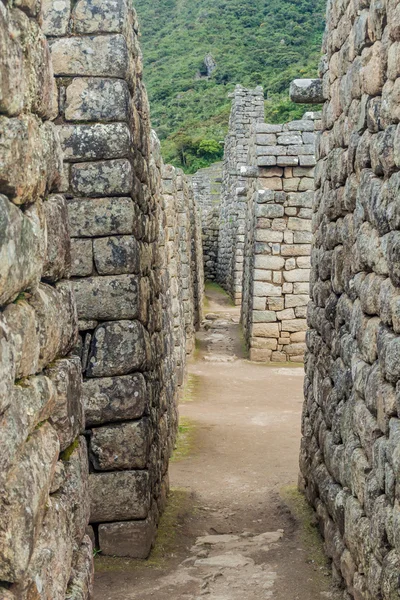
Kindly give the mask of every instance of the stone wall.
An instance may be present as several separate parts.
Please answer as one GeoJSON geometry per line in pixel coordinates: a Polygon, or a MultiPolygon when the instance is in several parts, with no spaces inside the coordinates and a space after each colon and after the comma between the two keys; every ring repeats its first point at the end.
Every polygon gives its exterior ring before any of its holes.
{"type": "Polygon", "coordinates": [[[399,201],[400,163],[399,97],[400,81],[400,3],[396,0],[385,2],[329,2],[327,16],[326,55],[321,67],[326,101],[323,112],[323,130],[318,143],[318,163],[316,169],[316,192],[313,217],[312,282],[308,332],[301,465],[307,497],[316,509],[327,552],[332,559],[335,577],[347,588],[344,599],[371,600],[399,598],[400,546],[399,478],[400,416],[399,410],[400,374],[400,205],[399,201]]]}
{"type": "Polygon", "coordinates": [[[249,90],[237,85],[233,97],[228,134],[225,141],[220,210],[220,227],[219,234],[217,280],[225,290],[229,293],[236,305],[240,305],[242,297],[243,266],[246,223],[246,181],[241,172],[241,168],[247,164],[251,125],[264,122],[264,98],[262,88],[258,87],[254,90],[249,90]]]}
{"type": "Polygon", "coordinates": [[[0,2],[0,363],[0,594],[5,600],[87,598],[91,595],[93,570],[91,541],[85,534],[89,513],[87,447],[83,436],[84,424],[81,364],[71,353],[78,336],[76,307],[70,283],[71,257],[66,200],[59,194],[62,171],[62,152],[53,121],[57,115],[57,100],[48,45],[40,26],[41,3],[20,1],[11,5],[0,2]]]}
{"type": "Polygon", "coordinates": [[[202,230],[202,240],[204,263],[204,276],[207,281],[215,281],[217,277],[218,244],[219,236],[219,220],[222,174],[222,163],[217,163],[207,168],[199,170],[192,178],[195,201],[197,205],[200,217],[202,230]]]}
{"type": "Polygon", "coordinates": [[[314,182],[315,148],[315,129],[319,129],[319,113],[306,113],[302,120],[290,122],[284,125],[256,124],[252,129],[249,146],[248,167],[242,167],[242,176],[248,178],[245,257],[243,285],[242,322],[246,341],[250,351],[250,359],[255,361],[294,362],[303,362],[305,348],[306,312],[309,296],[310,257],[311,249],[311,223],[314,182]]]}
{"type": "Polygon", "coordinates": [[[103,554],[146,558],[154,541],[159,514],[164,508],[168,486],[168,462],[173,446],[177,424],[176,402],[185,367],[185,355],[177,357],[176,347],[183,346],[189,353],[193,347],[196,321],[202,299],[202,274],[195,266],[203,260],[195,254],[199,234],[195,219],[191,228],[192,195],[184,174],[176,176],[175,216],[168,213],[168,202],[162,192],[162,177],[165,173],[158,142],[150,130],[148,101],[143,83],[136,14],[130,3],[79,0],[75,5],[48,3],[44,15],[44,28],[49,40],[58,93],[57,127],[65,162],[62,189],[67,197],[72,250],[72,282],[78,309],[80,340],[78,351],[82,363],[86,421],[86,434],[89,451],[91,512],[90,520],[96,545],[103,554]],[[168,218],[176,219],[177,269],[181,306],[175,311],[176,282],[172,283],[175,272],[169,272],[167,247],[170,243],[168,218]]]}

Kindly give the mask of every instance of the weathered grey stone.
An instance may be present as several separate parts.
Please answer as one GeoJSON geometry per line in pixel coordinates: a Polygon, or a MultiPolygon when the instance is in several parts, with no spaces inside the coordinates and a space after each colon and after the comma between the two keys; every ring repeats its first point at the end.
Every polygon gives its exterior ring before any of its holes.
{"type": "Polygon", "coordinates": [[[78,550],[73,554],[72,573],[66,592],[65,600],[80,600],[84,598],[91,598],[93,594],[94,575],[93,560],[93,546],[90,538],[86,535],[83,539],[82,543],[78,550]]]}
{"type": "Polygon", "coordinates": [[[58,434],[60,443],[60,449],[63,450],[70,446],[77,437],[83,430],[85,421],[82,399],[82,379],[81,364],[78,357],[59,359],[46,368],[45,373],[53,384],[56,392],[55,404],[52,413],[50,417],[50,421],[58,434]]]}
{"type": "Polygon", "coordinates": [[[16,582],[24,575],[33,551],[36,532],[40,530],[52,479],[54,473],[59,451],[58,436],[50,424],[46,423],[33,432],[23,448],[20,458],[13,470],[9,474],[6,482],[0,493],[0,501],[2,516],[0,528],[0,576],[3,581],[16,582]]]}
{"type": "Polygon", "coordinates": [[[129,198],[119,197],[118,199],[114,198],[73,199],[68,201],[69,220],[71,235],[79,237],[92,237],[132,233],[134,225],[135,212],[133,201],[129,198]]]}
{"type": "Polygon", "coordinates": [[[29,202],[49,191],[60,182],[62,161],[61,149],[55,131],[54,125],[49,122],[43,123],[36,117],[32,115],[22,115],[18,117],[10,119],[4,116],[0,116],[0,149],[1,153],[0,168],[0,193],[4,193],[17,204],[29,202]]]}
{"type": "Polygon", "coordinates": [[[73,15],[74,31],[77,33],[118,33],[122,32],[128,18],[128,3],[122,2],[116,4],[111,0],[99,1],[101,0],[79,0],[74,8],[73,15]]]}
{"type": "Polygon", "coordinates": [[[90,239],[70,239],[71,251],[71,276],[76,277],[83,277],[92,275],[94,266],[93,255],[93,241],[90,239]]]}
{"type": "Polygon", "coordinates": [[[56,75],[74,76],[113,77],[124,79],[126,75],[128,62],[128,52],[125,38],[120,34],[114,35],[104,35],[96,36],[63,38],[50,41],[50,46],[53,68],[56,75]]]}
{"type": "Polygon", "coordinates": [[[136,522],[123,522],[99,525],[99,539],[103,555],[146,559],[151,550],[156,532],[154,521],[151,517],[144,521],[136,522]]]}
{"type": "Polygon", "coordinates": [[[65,112],[65,118],[69,121],[126,121],[128,116],[129,91],[126,82],[122,80],[89,77],[89,78],[80,77],[73,79],[66,89],[65,112]]]}
{"type": "Polygon", "coordinates": [[[76,195],[93,196],[107,196],[111,194],[129,194],[132,190],[133,180],[132,167],[130,162],[125,159],[118,159],[114,160],[104,161],[93,163],[88,163],[74,164],[71,169],[71,182],[72,190],[76,195]]]}
{"type": "Polygon", "coordinates": [[[95,428],[91,433],[89,449],[90,451],[90,458],[94,467],[98,471],[124,470],[135,469],[145,469],[148,463],[150,446],[150,430],[148,420],[145,418],[135,422],[109,425],[95,428]]]}
{"type": "Polygon", "coordinates": [[[97,271],[101,275],[106,275],[113,274],[118,275],[126,273],[139,273],[141,264],[140,257],[140,246],[134,236],[119,236],[117,237],[111,236],[106,238],[98,238],[93,241],[94,259],[97,271]]]}
{"type": "Polygon", "coordinates": [[[94,523],[98,523],[116,520],[143,519],[147,517],[150,507],[150,497],[148,481],[149,476],[147,471],[121,471],[123,472],[105,473],[94,473],[89,476],[89,485],[91,501],[91,511],[90,522],[94,523]]]}
{"type": "Polygon", "coordinates": [[[24,213],[10,202],[5,196],[0,195],[0,229],[3,233],[0,240],[0,305],[8,302],[24,290],[36,285],[39,281],[43,265],[43,249],[44,227],[37,209],[33,207],[24,213]]]}
{"type": "Polygon", "coordinates": [[[50,0],[42,0],[41,4],[42,8],[43,21],[42,26],[43,31],[46,36],[62,36],[67,34],[70,15],[71,5],[70,0],[58,0],[57,2],[53,2],[50,0]]]}
{"type": "Polygon", "coordinates": [[[138,373],[129,376],[115,377],[86,380],[83,385],[84,402],[86,421],[87,426],[100,425],[109,422],[137,419],[142,417],[148,402],[145,379],[142,374],[138,373]]]}
{"type": "Polygon", "coordinates": [[[140,323],[136,321],[117,321],[115,322],[107,322],[97,327],[94,334],[92,343],[87,371],[88,377],[103,377],[127,374],[144,368],[149,358],[149,342],[146,331],[140,323]]]}
{"type": "Polygon", "coordinates": [[[289,95],[292,102],[304,104],[306,103],[311,104],[318,104],[323,103],[325,99],[324,97],[322,85],[322,80],[318,79],[298,79],[291,82],[289,95]]]}
{"type": "Polygon", "coordinates": [[[93,277],[79,280],[72,282],[76,300],[78,313],[78,317],[82,319],[108,320],[131,319],[135,319],[139,313],[139,282],[137,277],[133,275],[121,275],[113,276],[93,277]]]}
{"type": "Polygon", "coordinates": [[[128,156],[131,148],[131,136],[128,126],[124,123],[116,123],[104,124],[98,123],[91,125],[61,125],[57,127],[63,154],[64,160],[74,162],[80,160],[120,158],[128,156]]]}
{"type": "Polygon", "coordinates": [[[53,282],[64,278],[68,278],[71,270],[71,256],[70,235],[68,223],[68,216],[66,200],[63,196],[50,196],[43,204],[43,209],[46,223],[47,241],[47,251],[45,264],[43,266],[42,278],[53,282]]]}

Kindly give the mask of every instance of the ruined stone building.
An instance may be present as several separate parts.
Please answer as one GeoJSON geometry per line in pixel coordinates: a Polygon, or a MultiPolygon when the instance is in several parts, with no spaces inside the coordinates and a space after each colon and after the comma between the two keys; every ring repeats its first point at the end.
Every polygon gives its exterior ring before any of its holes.
{"type": "Polygon", "coordinates": [[[92,595],[93,545],[106,555],[146,557],[154,542],[158,520],[165,505],[168,488],[168,463],[177,430],[177,400],[185,375],[186,356],[193,349],[195,330],[202,318],[203,277],[200,223],[190,182],[183,173],[162,164],[158,140],[150,130],[148,101],[143,83],[136,14],[129,3],[80,0],[72,6],[69,2],[20,3],[14,9],[0,1],[0,217],[2,234],[0,238],[0,362],[1,366],[0,425],[0,597],[8,600],[29,598],[84,599],[92,595]]]}
{"type": "Polygon", "coordinates": [[[344,600],[393,600],[399,597],[400,551],[399,469],[400,465],[400,191],[400,1],[329,0],[320,81],[296,83],[291,94],[300,101],[324,99],[323,112],[307,112],[302,119],[277,126],[265,123],[263,91],[235,88],[223,163],[190,177],[162,161],[158,139],[151,129],[134,8],[125,0],[21,1],[0,2],[0,596],[1,600],[84,600],[92,595],[93,546],[106,555],[148,557],[168,493],[168,464],[177,431],[177,402],[184,384],[187,356],[191,354],[203,315],[204,279],[219,282],[241,308],[242,325],[251,360],[265,362],[302,362],[305,354],[305,395],[300,463],[304,493],[316,512],[336,582],[342,586],[344,600]]]}

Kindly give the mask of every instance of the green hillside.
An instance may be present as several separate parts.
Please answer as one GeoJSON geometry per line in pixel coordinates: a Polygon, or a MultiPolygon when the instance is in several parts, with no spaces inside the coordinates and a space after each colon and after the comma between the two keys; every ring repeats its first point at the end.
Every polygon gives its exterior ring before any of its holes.
{"type": "Polygon", "coordinates": [[[288,86],[294,77],[316,76],[320,53],[326,0],[135,0],[141,27],[141,44],[144,57],[144,76],[150,98],[152,123],[162,141],[164,159],[192,173],[222,157],[222,148],[219,142],[226,134],[230,105],[228,95],[238,83],[248,87],[263,85],[267,97],[266,115],[269,122],[282,122],[303,113],[305,108],[291,104],[288,98],[288,86]],[[210,53],[217,66],[209,79],[205,77],[207,70],[203,60],[210,53]]]}

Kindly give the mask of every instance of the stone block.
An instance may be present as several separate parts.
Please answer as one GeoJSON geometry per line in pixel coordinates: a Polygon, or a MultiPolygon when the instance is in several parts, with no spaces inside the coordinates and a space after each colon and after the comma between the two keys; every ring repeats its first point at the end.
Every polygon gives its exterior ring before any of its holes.
{"type": "Polygon", "coordinates": [[[254,272],[254,281],[263,281],[268,282],[272,281],[272,271],[268,270],[260,269],[255,269],[254,272]]]}
{"type": "Polygon", "coordinates": [[[16,297],[18,293],[38,284],[41,275],[43,264],[43,249],[44,227],[36,207],[32,207],[24,213],[4,196],[0,194],[0,229],[2,233],[0,240],[0,305],[5,304],[16,297]]]}
{"type": "Polygon", "coordinates": [[[82,385],[82,374],[81,363],[79,357],[72,357],[57,360],[47,367],[45,374],[52,383],[56,391],[55,404],[50,420],[59,437],[60,449],[64,450],[73,443],[73,442],[84,429],[85,421],[84,417],[82,385]]]}
{"type": "Polygon", "coordinates": [[[27,93],[27,82],[24,76],[24,57],[22,45],[20,44],[19,39],[11,35],[13,25],[10,21],[8,11],[4,10],[0,12],[0,54],[1,58],[0,69],[0,112],[13,116],[18,114],[24,109],[24,103],[27,93]]]}
{"type": "Polygon", "coordinates": [[[294,282],[293,285],[293,294],[298,295],[305,295],[310,293],[310,286],[309,282],[294,282]]]}
{"type": "Polygon", "coordinates": [[[68,121],[103,121],[107,122],[114,121],[126,121],[128,117],[129,94],[129,90],[126,82],[121,80],[89,77],[89,78],[80,77],[73,79],[66,89],[65,112],[65,119],[68,121]]]}
{"type": "Polygon", "coordinates": [[[304,231],[311,232],[311,221],[307,219],[301,219],[294,217],[290,217],[288,220],[288,229],[294,231],[304,231]]]}
{"type": "Polygon", "coordinates": [[[134,236],[112,236],[105,238],[100,238],[93,240],[94,259],[97,271],[101,275],[108,275],[112,274],[117,275],[131,273],[139,273],[141,263],[140,246],[134,236]]]}
{"type": "Polygon", "coordinates": [[[72,574],[68,583],[67,594],[66,598],[71,600],[79,597],[86,598],[91,598],[93,595],[94,575],[93,558],[93,552],[94,548],[90,538],[87,534],[83,539],[79,548],[74,552],[72,566],[72,574]]]}
{"type": "Polygon", "coordinates": [[[252,319],[253,323],[263,323],[276,322],[277,318],[276,313],[273,311],[257,310],[253,310],[252,315],[252,319]]]}
{"type": "Polygon", "coordinates": [[[68,216],[66,200],[63,196],[58,195],[49,197],[43,204],[43,210],[46,222],[47,240],[47,248],[46,259],[43,268],[42,277],[47,280],[52,282],[69,277],[71,269],[71,247],[68,222],[68,216]]]}
{"type": "Polygon", "coordinates": [[[277,231],[273,231],[269,229],[256,229],[255,233],[255,237],[256,241],[261,242],[266,242],[279,243],[283,241],[283,232],[277,231]]]}
{"type": "Polygon", "coordinates": [[[285,347],[285,353],[289,356],[298,356],[296,357],[303,355],[306,351],[306,344],[304,343],[291,343],[285,347]]]}
{"type": "Polygon", "coordinates": [[[310,270],[308,269],[296,269],[289,271],[285,271],[283,272],[283,276],[285,281],[293,283],[294,282],[308,282],[310,278],[310,270]]]}
{"type": "Polygon", "coordinates": [[[132,192],[133,182],[133,178],[132,167],[129,161],[125,159],[114,159],[116,160],[103,161],[92,163],[88,163],[74,164],[71,169],[71,186],[74,194],[86,196],[106,196],[114,194],[128,194],[132,192]]]}
{"type": "Polygon", "coordinates": [[[283,167],[287,167],[291,166],[295,167],[299,165],[299,157],[297,156],[278,156],[277,159],[277,165],[283,167]]]}
{"type": "Polygon", "coordinates": [[[136,519],[145,519],[148,515],[150,507],[150,497],[149,474],[147,471],[124,471],[120,472],[100,473],[92,473],[89,477],[89,486],[91,505],[91,510],[90,523],[97,523],[136,519]]]}
{"type": "Polygon", "coordinates": [[[325,100],[323,92],[322,79],[296,79],[291,83],[289,95],[292,102],[303,104],[321,104],[325,100]]]}
{"type": "Polygon", "coordinates": [[[128,65],[128,51],[125,38],[119,34],[105,35],[81,37],[67,37],[49,41],[53,67],[55,75],[72,76],[112,77],[125,79],[128,65]]]}
{"type": "Polygon", "coordinates": [[[74,290],[77,305],[78,315],[80,319],[108,320],[135,319],[139,313],[139,282],[137,277],[133,275],[120,275],[118,276],[110,276],[94,277],[78,280],[71,282],[74,290]]]}
{"type": "Polygon", "coordinates": [[[84,277],[92,275],[93,271],[93,243],[91,239],[73,239],[71,241],[71,276],[76,277],[84,277]]]}
{"type": "Polygon", "coordinates": [[[272,354],[272,350],[268,349],[261,349],[251,348],[249,354],[250,361],[257,362],[270,362],[272,354]]]}
{"type": "Polygon", "coordinates": [[[278,136],[278,144],[283,145],[299,145],[303,144],[303,140],[301,135],[296,133],[288,133],[286,132],[279,135],[278,136]]]}
{"type": "Polygon", "coordinates": [[[42,5],[42,14],[43,18],[42,29],[46,36],[63,36],[67,34],[71,8],[71,4],[70,0],[63,0],[60,2],[54,2],[51,0],[42,0],[41,7],[42,5]]]}
{"type": "Polygon", "coordinates": [[[153,519],[149,518],[144,521],[134,522],[136,521],[111,523],[100,525],[99,530],[99,543],[103,555],[144,559],[148,557],[155,539],[156,533],[156,527],[153,519]]]}
{"type": "Polygon", "coordinates": [[[137,373],[132,375],[117,377],[89,379],[84,382],[83,387],[83,398],[85,410],[86,423],[87,427],[100,425],[109,422],[115,422],[136,419],[142,417],[148,402],[146,384],[143,374],[137,373]]]}
{"type": "Polygon", "coordinates": [[[252,337],[273,338],[279,338],[279,328],[278,323],[254,323],[252,327],[252,337]]]}
{"type": "Polygon", "coordinates": [[[253,290],[254,296],[282,296],[282,290],[280,286],[269,283],[260,282],[256,281],[254,284],[254,288],[253,290]]]}
{"type": "Polygon", "coordinates": [[[27,378],[22,385],[16,385],[12,387],[9,407],[2,413],[2,425],[0,429],[0,443],[2,450],[0,458],[0,479],[4,480],[17,458],[26,440],[37,424],[48,419],[55,405],[55,390],[50,380],[43,376],[27,378]]]}
{"type": "Polygon", "coordinates": [[[138,421],[129,423],[107,425],[101,427],[97,427],[91,431],[89,450],[90,459],[96,471],[130,470],[146,468],[148,463],[151,438],[151,433],[148,419],[145,418],[138,421]]]}
{"type": "MultiPolygon", "coordinates": [[[[73,22],[74,32],[82,34],[99,33],[118,33],[123,32],[124,26],[127,21],[129,22],[128,3],[122,2],[116,4],[111,0],[79,0],[74,7],[72,18],[73,22]]],[[[133,12],[132,10],[131,21],[133,17],[133,12]]]]}
{"type": "Polygon", "coordinates": [[[1,486],[0,499],[2,522],[0,529],[0,576],[2,581],[15,582],[23,577],[27,569],[34,547],[35,540],[42,526],[51,484],[59,453],[59,446],[58,437],[54,429],[47,422],[33,432],[26,443],[15,466],[9,473],[4,486],[1,486]]]}
{"type": "Polygon", "coordinates": [[[132,233],[134,226],[135,213],[133,201],[130,198],[120,197],[118,198],[108,198],[74,199],[68,201],[68,208],[70,232],[72,237],[94,237],[132,233]]]}
{"type": "Polygon", "coordinates": [[[307,321],[304,319],[294,319],[292,320],[288,320],[282,321],[282,331],[293,332],[306,331],[307,329],[307,321]]]}
{"type": "Polygon", "coordinates": [[[256,255],[254,259],[254,265],[256,269],[260,269],[279,270],[283,268],[285,264],[284,258],[277,256],[270,256],[256,255]]]}
{"type": "Polygon", "coordinates": [[[286,295],[285,298],[285,308],[293,308],[301,306],[305,306],[308,304],[309,300],[309,296],[307,295],[286,295]]]}
{"type": "Polygon", "coordinates": [[[55,131],[54,125],[49,122],[43,123],[36,117],[32,115],[23,115],[10,119],[4,116],[0,116],[0,148],[1,152],[0,173],[0,193],[4,193],[16,204],[22,204],[26,202],[32,202],[33,198],[42,196],[60,182],[62,162],[62,152],[55,131]]]}
{"type": "Polygon", "coordinates": [[[291,320],[295,319],[295,313],[293,309],[294,308],[286,308],[285,310],[279,311],[276,312],[276,316],[279,321],[291,320]]]}
{"type": "Polygon", "coordinates": [[[257,159],[257,166],[262,167],[272,167],[277,165],[277,160],[276,156],[258,156],[257,159]]]}
{"type": "Polygon", "coordinates": [[[257,204],[256,211],[256,216],[266,218],[278,218],[283,217],[284,213],[284,207],[280,204],[257,204]]]}
{"type": "Polygon", "coordinates": [[[105,377],[117,375],[125,375],[144,368],[148,361],[150,354],[150,349],[148,335],[142,325],[136,321],[118,321],[103,323],[97,327],[94,333],[88,362],[87,373],[87,377],[105,377]]]}
{"type": "Polygon", "coordinates": [[[64,161],[75,162],[82,160],[96,160],[128,157],[130,152],[131,144],[131,133],[126,123],[98,123],[91,125],[61,125],[57,127],[60,141],[63,152],[64,161]]]}

